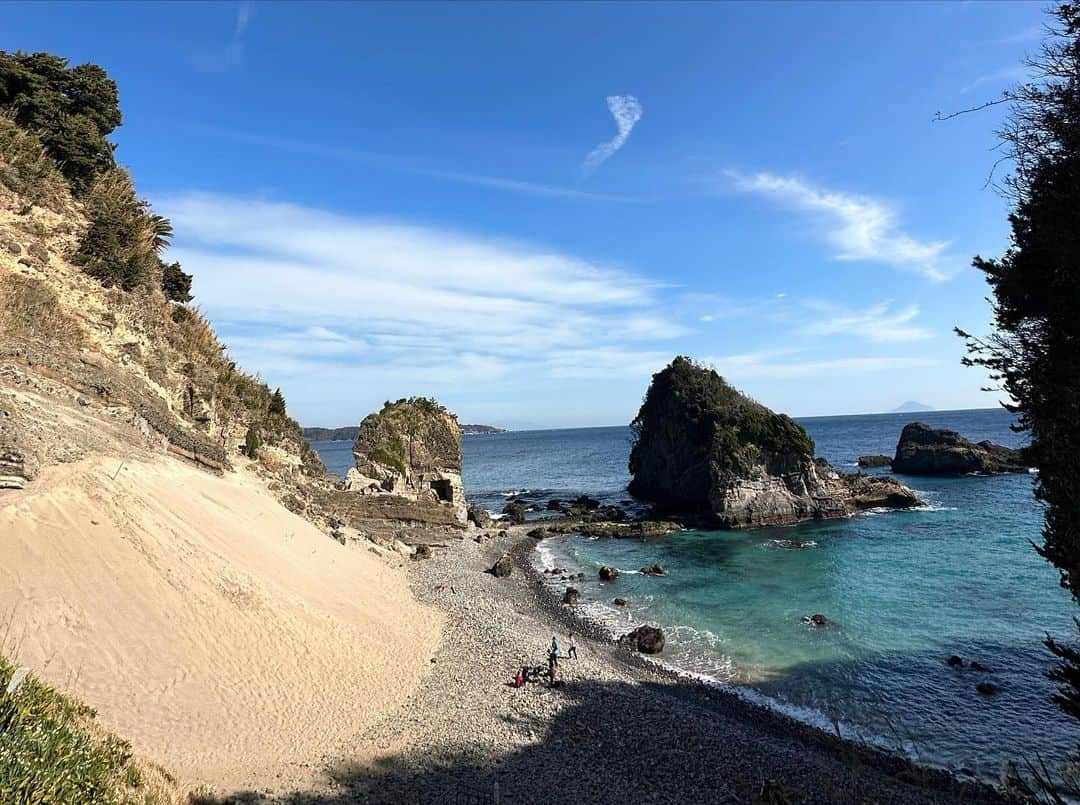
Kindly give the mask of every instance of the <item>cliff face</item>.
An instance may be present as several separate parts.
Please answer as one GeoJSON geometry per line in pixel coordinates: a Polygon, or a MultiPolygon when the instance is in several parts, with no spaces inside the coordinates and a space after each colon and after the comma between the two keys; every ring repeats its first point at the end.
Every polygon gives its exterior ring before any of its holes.
{"type": "Polygon", "coordinates": [[[1030,466],[1024,451],[1006,447],[986,441],[974,443],[953,431],[933,429],[921,422],[913,422],[905,426],[899,439],[892,465],[894,472],[915,475],[946,476],[952,475],[1018,473],[1027,472],[1030,466]]]}
{"type": "Polygon", "coordinates": [[[381,411],[367,416],[361,423],[353,450],[356,466],[347,474],[345,490],[363,495],[390,494],[422,504],[434,504],[450,507],[461,524],[466,524],[466,505],[461,477],[462,455],[461,432],[455,416],[434,401],[424,398],[409,398],[386,404],[381,411]]]}
{"type": "Polygon", "coordinates": [[[901,508],[920,504],[916,497],[905,487],[891,479],[841,475],[822,460],[813,460],[814,443],[802,428],[787,416],[775,413],[729,386],[717,373],[680,356],[655,376],[633,426],[637,438],[630,456],[631,494],[672,510],[708,515],[721,527],[745,527],[789,524],[810,519],[844,517],[862,509],[884,506],[901,508]]]}

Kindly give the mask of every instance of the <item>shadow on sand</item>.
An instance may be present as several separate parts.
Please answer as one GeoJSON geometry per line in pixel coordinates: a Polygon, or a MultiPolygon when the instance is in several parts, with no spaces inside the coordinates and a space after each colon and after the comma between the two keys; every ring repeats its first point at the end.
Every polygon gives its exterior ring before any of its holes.
{"type": "Polygon", "coordinates": [[[576,682],[566,684],[553,694],[566,697],[567,703],[554,720],[506,718],[519,735],[533,734],[533,743],[502,748],[472,733],[463,722],[461,736],[445,749],[435,747],[384,756],[368,766],[343,761],[326,769],[327,792],[279,794],[269,798],[255,792],[241,792],[219,799],[201,799],[199,805],[260,802],[270,799],[295,805],[344,805],[348,803],[390,803],[394,805],[458,803],[543,803],[547,805],[594,803],[712,803],[735,802],[788,803],[976,803],[1001,801],[992,789],[956,780],[940,772],[916,767],[901,758],[843,742],[827,734],[793,722],[761,707],[747,723],[748,704],[697,684],[576,682]]]}

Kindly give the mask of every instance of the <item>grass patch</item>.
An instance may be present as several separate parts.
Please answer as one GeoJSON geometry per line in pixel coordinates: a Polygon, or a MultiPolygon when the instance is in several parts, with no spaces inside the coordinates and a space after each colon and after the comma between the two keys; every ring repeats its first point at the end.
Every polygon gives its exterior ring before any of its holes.
{"type": "Polygon", "coordinates": [[[32,203],[57,209],[60,205],[59,201],[66,193],[66,183],[36,135],[20,127],[6,114],[0,114],[0,184],[32,203]]]}
{"type": "Polygon", "coordinates": [[[92,723],[93,711],[30,676],[12,696],[3,693],[15,669],[6,659],[0,656],[0,803],[95,803],[125,805],[146,800],[139,790],[142,782],[141,772],[132,764],[130,744],[105,734],[92,723]]]}
{"type": "Polygon", "coordinates": [[[82,343],[84,335],[78,323],[63,311],[56,293],[39,279],[15,274],[6,278],[0,286],[0,334],[11,336],[35,336],[77,345],[82,343]]]}

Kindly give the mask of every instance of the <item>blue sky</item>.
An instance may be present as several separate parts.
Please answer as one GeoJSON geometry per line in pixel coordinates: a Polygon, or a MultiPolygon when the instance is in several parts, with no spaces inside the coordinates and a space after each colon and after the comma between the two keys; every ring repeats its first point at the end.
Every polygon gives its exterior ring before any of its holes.
{"type": "Polygon", "coordinates": [[[285,391],[292,414],[305,424],[353,424],[388,397],[433,394],[467,420],[524,428],[618,424],[631,419],[652,374],[678,353],[709,361],[733,383],[766,404],[797,416],[888,410],[911,398],[943,409],[994,405],[979,371],[960,367],[963,346],[951,327],[985,331],[989,317],[985,285],[969,259],[999,253],[1007,243],[1006,202],[985,185],[992,164],[999,109],[937,123],[932,115],[983,102],[1023,76],[1019,61],[1038,44],[1043,7],[1036,3],[829,3],[727,4],[319,4],[247,3],[0,4],[0,49],[50,52],[103,65],[119,83],[125,124],[117,131],[118,155],[157,210],[173,218],[177,235],[170,254],[195,275],[195,295],[239,363],[285,391]]]}

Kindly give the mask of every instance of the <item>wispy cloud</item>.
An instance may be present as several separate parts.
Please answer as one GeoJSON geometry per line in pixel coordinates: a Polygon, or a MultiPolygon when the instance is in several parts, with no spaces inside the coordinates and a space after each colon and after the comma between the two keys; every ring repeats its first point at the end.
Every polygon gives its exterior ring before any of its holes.
{"type": "Polygon", "coordinates": [[[786,379],[812,377],[828,377],[842,375],[857,375],[872,372],[892,371],[930,367],[939,363],[933,359],[917,357],[865,356],[822,360],[778,360],[779,354],[773,351],[758,353],[707,357],[702,360],[712,366],[721,374],[736,383],[751,379],[786,379]]]}
{"type": "Polygon", "coordinates": [[[240,142],[334,159],[371,164],[399,173],[431,178],[439,181],[493,188],[499,190],[534,196],[575,200],[629,203],[641,203],[644,199],[624,195],[594,192],[569,187],[496,176],[435,168],[420,164],[416,158],[403,155],[370,151],[356,148],[293,140],[260,134],[208,127],[202,130],[240,142]]]}
{"type": "Polygon", "coordinates": [[[614,119],[617,129],[617,134],[613,139],[594,148],[586,157],[583,164],[583,172],[587,175],[596,170],[599,166],[622,148],[627,141],[634,127],[639,121],[643,114],[643,108],[638,99],[630,95],[613,95],[606,98],[607,105],[614,119]]]}
{"type": "Polygon", "coordinates": [[[302,398],[315,393],[364,396],[356,405],[373,405],[389,396],[465,389],[523,371],[538,377],[569,378],[655,371],[671,355],[659,345],[688,331],[663,313],[663,287],[637,274],[544,248],[385,219],[341,215],[291,204],[248,198],[192,193],[155,201],[183,236],[169,252],[195,274],[196,299],[218,325],[233,357],[246,367],[262,369],[282,383],[287,377],[302,398]],[[339,387],[342,382],[359,383],[363,389],[339,387]]]}
{"type": "Polygon", "coordinates": [[[913,323],[919,314],[919,306],[911,305],[894,312],[890,302],[883,302],[863,310],[854,311],[848,308],[811,300],[807,305],[821,314],[822,318],[805,326],[801,332],[814,335],[844,335],[855,336],[871,342],[906,342],[930,339],[934,334],[929,330],[913,323]]]}
{"type": "Polygon", "coordinates": [[[254,0],[244,0],[237,5],[232,37],[224,46],[203,50],[193,55],[193,62],[198,69],[209,72],[221,72],[238,66],[244,61],[246,34],[256,14],[256,5],[254,0]]]}
{"type": "Polygon", "coordinates": [[[833,257],[838,260],[881,262],[903,269],[917,272],[935,281],[947,280],[953,272],[946,264],[945,254],[950,242],[917,239],[900,229],[897,212],[883,201],[872,197],[818,188],[799,178],[764,172],[747,175],[728,170],[727,175],[737,190],[767,197],[786,206],[818,214],[824,224],[823,236],[837,250],[833,257]]]}
{"type": "Polygon", "coordinates": [[[996,85],[1008,84],[1024,80],[1028,74],[1028,69],[1021,65],[1004,68],[979,76],[960,90],[961,94],[968,93],[984,85],[990,84],[996,85]]]}

